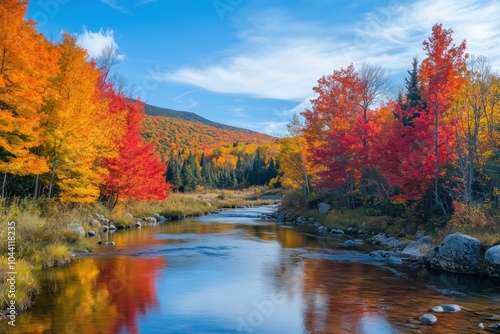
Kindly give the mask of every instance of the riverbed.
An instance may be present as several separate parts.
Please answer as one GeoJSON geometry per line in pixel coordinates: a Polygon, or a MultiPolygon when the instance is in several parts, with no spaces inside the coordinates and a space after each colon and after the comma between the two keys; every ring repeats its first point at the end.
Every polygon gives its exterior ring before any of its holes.
{"type": "Polygon", "coordinates": [[[465,333],[484,332],[475,328],[479,323],[492,324],[485,317],[500,314],[500,280],[496,279],[454,274],[373,262],[367,254],[367,247],[351,250],[342,249],[339,245],[346,237],[319,237],[308,231],[277,224],[273,221],[261,219],[262,215],[275,211],[275,206],[226,210],[198,218],[115,232],[108,239],[116,243],[114,247],[98,246],[91,255],[76,259],[69,267],[48,269],[42,273],[40,293],[31,309],[17,316],[15,328],[2,321],[2,331],[8,333],[102,334],[111,333],[312,333],[465,333]],[[437,314],[438,322],[432,326],[421,325],[417,319],[431,308],[445,303],[461,305],[462,312],[437,314]]]}

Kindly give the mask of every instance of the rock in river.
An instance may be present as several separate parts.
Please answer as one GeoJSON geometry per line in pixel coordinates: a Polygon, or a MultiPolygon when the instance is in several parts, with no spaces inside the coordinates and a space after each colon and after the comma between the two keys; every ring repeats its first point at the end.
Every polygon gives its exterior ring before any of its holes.
{"type": "Polygon", "coordinates": [[[447,236],[431,255],[429,259],[430,265],[433,269],[438,269],[456,273],[461,273],[478,274],[480,271],[480,241],[477,239],[458,232],[447,236]]]}
{"type": "Polygon", "coordinates": [[[461,307],[455,304],[444,304],[440,306],[442,307],[442,309],[446,312],[457,312],[461,311],[461,307]]]}
{"type": "Polygon", "coordinates": [[[487,267],[488,275],[500,278],[500,245],[498,245],[488,249],[485,255],[485,259],[487,267]]]}
{"type": "Polygon", "coordinates": [[[419,318],[419,321],[425,324],[430,325],[431,325],[437,322],[437,317],[432,314],[425,314],[419,318]]]}
{"type": "Polygon", "coordinates": [[[419,261],[425,259],[431,252],[431,247],[429,244],[422,242],[419,240],[420,241],[416,241],[412,242],[405,247],[401,253],[401,258],[404,259],[411,261],[419,261]]]}

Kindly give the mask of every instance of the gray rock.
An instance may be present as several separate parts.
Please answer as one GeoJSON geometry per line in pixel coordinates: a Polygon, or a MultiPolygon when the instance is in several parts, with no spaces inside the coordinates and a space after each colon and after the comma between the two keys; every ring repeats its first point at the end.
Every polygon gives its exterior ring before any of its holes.
{"type": "Polygon", "coordinates": [[[500,323],[496,323],[498,324],[493,324],[488,326],[489,329],[498,330],[500,330],[500,323]]]}
{"type": "Polygon", "coordinates": [[[380,244],[387,241],[388,240],[387,236],[383,233],[380,233],[370,238],[369,240],[371,243],[379,245],[380,244]]]}
{"type": "Polygon", "coordinates": [[[444,310],[442,306],[434,306],[432,309],[433,312],[440,313],[444,312],[444,310]]]}
{"type": "Polygon", "coordinates": [[[148,223],[150,224],[154,224],[153,225],[157,223],[157,219],[154,217],[144,217],[143,220],[148,223]]]}
{"type": "Polygon", "coordinates": [[[99,228],[101,225],[99,221],[95,219],[92,219],[89,223],[90,226],[93,227],[99,228]]]}
{"type": "Polygon", "coordinates": [[[342,247],[348,248],[353,247],[355,246],[355,242],[352,240],[349,240],[345,241],[342,245],[342,247]]]}
{"type": "Polygon", "coordinates": [[[99,219],[100,222],[105,225],[109,225],[109,219],[105,218],[106,217],[101,216],[99,219]]]}
{"type": "Polygon", "coordinates": [[[303,224],[307,223],[307,219],[304,217],[303,216],[299,216],[296,220],[296,223],[299,224],[303,224]]]}
{"type": "Polygon", "coordinates": [[[481,323],[476,326],[477,328],[482,330],[483,328],[484,330],[484,325],[485,324],[481,323]]]}
{"type": "Polygon", "coordinates": [[[377,251],[373,251],[369,253],[369,255],[373,260],[378,261],[385,261],[386,259],[387,258],[383,258],[377,251]]]}
{"type": "Polygon", "coordinates": [[[112,224],[110,225],[109,226],[109,230],[112,231],[116,231],[117,229],[117,227],[112,224]]]}
{"type": "Polygon", "coordinates": [[[90,237],[94,237],[96,234],[97,233],[93,230],[89,230],[87,233],[87,236],[90,237]]]}
{"type": "Polygon", "coordinates": [[[396,238],[392,237],[389,238],[384,241],[379,244],[386,249],[396,248],[398,247],[400,242],[396,238]]]}
{"type": "Polygon", "coordinates": [[[424,243],[419,240],[420,241],[416,241],[412,242],[405,247],[401,253],[401,258],[406,260],[413,261],[419,261],[423,260],[428,257],[432,250],[432,248],[430,244],[424,243]]]}
{"type": "Polygon", "coordinates": [[[115,242],[111,241],[106,241],[108,242],[104,242],[103,245],[110,246],[115,246],[115,242]]]}
{"type": "Polygon", "coordinates": [[[437,322],[437,318],[432,314],[425,314],[419,318],[419,321],[423,323],[424,324],[431,325],[437,322]]]}
{"type": "Polygon", "coordinates": [[[488,316],[490,317],[486,317],[485,320],[492,321],[499,321],[500,319],[495,316],[488,316]]]}
{"type": "Polygon", "coordinates": [[[451,312],[453,313],[461,311],[461,307],[455,304],[444,304],[440,306],[442,307],[442,309],[446,312],[451,312]]]}
{"type": "Polygon", "coordinates": [[[489,275],[495,277],[499,277],[500,279],[500,245],[499,245],[492,247],[487,250],[485,255],[485,259],[487,267],[487,271],[489,275]]]}
{"type": "Polygon", "coordinates": [[[391,264],[398,265],[402,264],[402,262],[401,258],[395,256],[391,256],[390,258],[389,256],[388,263],[391,264]]]}
{"type": "Polygon", "coordinates": [[[277,222],[280,223],[284,223],[285,221],[285,215],[281,215],[277,217],[277,222]]]}
{"type": "Polygon", "coordinates": [[[79,235],[84,236],[85,236],[85,230],[83,228],[80,224],[72,223],[71,224],[67,224],[67,228],[72,230],[78,233],[79,235]]]}
{"type": "Polygon", "coordinates": [[[103,225],[101,228],[102,232],[108,232],[109,231],[109,227],[107,225],[103,225]]]}
{"type": "Polygon", "coordinates": [[[419,237],[418,242],[419,242],[427,244],[431,244],[432,243],[432,239],[428,236],[424,236],[420,238],[419,237]]]}
{"type": "Polygon", "coordinates": [[[142,225],[140,221],[136,221],[135,224],[136,227],[141,227],[142,225]]]}
{"type": "Polygon", "coordinates": [[[346,232],[349,234],[352,233],[353,229],[353,227],[349,227],[346,232]]]}
{"type": "MultiPolygon", "coordinates": [[[[309,223],[315,223],[316,225],[316,219],[313,217],[309,217],[308,220],[309,223]]],[[[321,225],[321,223],[317,222],[317,223],[321,225]]]]}
{"type": "Polygon", "coordinates": [[[344,231],[337,229],[332,229],[330,233],[333,234],[343,235],[344,233],[344,231]]]}
{"type": "Polygon", "coordinates": [[[331,207],[329,204],[325,203],[322,203],[318,204],[319,213],[322,214],[327,214],[331,207]]]}
{"type": "Polygon", "coordinates": [[[431,268],[443,270],[456,273],[464,273],[475,274],[480,273],[480,241],[477,239],[457,232],[446,237],[437,249],[437,250],[432,253],[429,259],[431,268]]]}
{"type": "Polygon", "coordinates": [[[125,216],[131,219],[134,219],[134,216],[130,213],[126,213],[125,216]]]}

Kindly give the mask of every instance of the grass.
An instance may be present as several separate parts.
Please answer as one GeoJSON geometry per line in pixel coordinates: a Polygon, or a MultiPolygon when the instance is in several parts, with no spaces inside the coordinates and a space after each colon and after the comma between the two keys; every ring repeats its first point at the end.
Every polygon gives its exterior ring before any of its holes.
{"type": "MultiPolygon", "coordinates": [[[[254,187],[246,190],[236,191],[205,191],[189,194],[172,194],[166,201],[158,202],[133,202],[121,203],[111,211],[100,203],[81,205],[66,204],[42,199],[35,201],[31,199],[13,199],[6,203],[0,201],[0,220],[6,223],[0,225],[0,253],[3,257],[0,266],[0,285],[5,293],[8,284],[6,280],[9,270],[7,260],[5,256],[8,252],[8,243],[7,236],[9,231],[7,222],[15,222],[16,291],[16,304],[19,310],[23,310],[30,306],[31,300],[38,290],[37,272],[50,267],[67,265],[71,260],[73,251],[85,249],[89,250],[96,241],[91,238],[86,238],[73,230],[67,228],[67,224],[74,223],[80,224],[87,231],[91,229],[89,223],[96,213],[102,214],[118,227],[131,227],[134,223],[134,217],[150,217],[154,212],[169,218],[179,219],[185,217],[203,215],[221,208],[232,208],[242,206],[253,206],[274,203],[274,200],[259,200],[260,195],[266,192],[265,188],[254,187]]],[[[4,309],[10,299],[5,296],[0,302],[0,308],[4,309]]]]}

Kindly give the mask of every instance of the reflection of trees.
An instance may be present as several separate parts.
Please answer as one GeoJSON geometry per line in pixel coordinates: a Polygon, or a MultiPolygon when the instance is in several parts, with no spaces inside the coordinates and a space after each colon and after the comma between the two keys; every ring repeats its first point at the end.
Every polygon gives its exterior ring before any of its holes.
{"type": "Polygon", "coordinates": [[[157,294],[155,284],[155,280],[158,272],[163,269],[164,261],[163,257],[151,258],[135,258],[115,256],[109,259],[99,272],[96,287],[99,290],[103,289],[109,293],[109,302],[116,310],[119,320],[114,323],[112,333],[120,333],[124,327],[127,333],[138,333],[137,322],[138,315],[145,315],[150,310],[158,307],[157,294]]]}
{"type": "Polygon", "coordinates": [[[55,297],[55,301],[46,296],[35,300],[35,305],[28,313],[20,315],[15,328],[9,329],[9,333],[37,334],[46,333],[92,334],[97,333],[119,333],[121,329],[125,327],[127,333],[138,333],[137,322],[137,317],[158,305],[155,283],[156,275],[164,266],[164,258],[136,258],[115,256],[108,258],[89,258],[81,259],[68,267],[55,269],[47,273],[47,278],[44,282],[43,293],[55,297]]]}
{"type": "Polygon", "coordinates": [[[492,309],[496,306],[492,301],[477,299],[470,300],[443,296],[421,284],[416,285],[411,281],[396,275],[387,269],[355,262],[337,262],[324,260],[303,258],[303,275],[304,327],[308,333],[364,333],[362,325],[372,326],[369,332],[373,333],[377,332],[373,324],[368,324],[367,319],[376,319],[385,326],[379,333],[421,333],[423,329],[431,333],[455,333],[462,332],[482,321],[482,317],[471,313],[478,310],[492,309]],[[419,316],[429,312],[430,307],[444,303],[455,303],[463,306],[464,310],[458,314],[447,313],[438,315],[438,326],[427,327],[419,324],[417,320],[419,316]],[[388,324],[392,324],[392,330],[388,324]],[[412,324],[416,327],[411,329],[412,324]]]}

